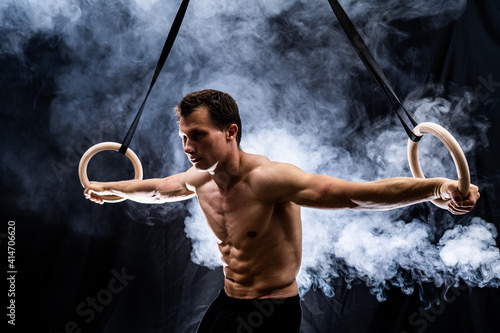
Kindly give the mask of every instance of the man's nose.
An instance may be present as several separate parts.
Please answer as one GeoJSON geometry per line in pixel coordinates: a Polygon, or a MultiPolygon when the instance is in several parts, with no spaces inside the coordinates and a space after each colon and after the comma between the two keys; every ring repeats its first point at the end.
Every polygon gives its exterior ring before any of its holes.
{"type": "Polygon", "coordinates": [[[195,150],[189,139],[186,139],[185,143],[184,141],[184,152],[187,154],[191,154],[195,152],[195,150]]]}

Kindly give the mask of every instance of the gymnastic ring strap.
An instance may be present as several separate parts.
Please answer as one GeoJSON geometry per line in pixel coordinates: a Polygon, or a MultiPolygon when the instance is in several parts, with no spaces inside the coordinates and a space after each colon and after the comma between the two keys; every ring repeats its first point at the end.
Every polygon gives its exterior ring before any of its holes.
{"type": "Polygon", "coordinates": [[[119,150],[120,153],[125,154],[135,132],[147,100],[150,93],[165,63],[168,56],[173,45],[183,20],[189,1],[190,0],[183,0],[179,8],[166,40],[156,67],[150,86],[144,99],[125,137],[119,150]]]}
{"type": "MultiPolygon", "coordinates": [[[[89,186],[90,182],[87,175],[87,167],[90,160],[94,155],[102,151],[110,150],[117,151],[119,150],[121,145],[115,142],[104,142],[95,145],[88,149],[82,157],[79,164],[79,176],[81,184],[85,188],[89,186]]],[[[135,174],[134,179],[142,179],[143,175],[143,170],[142,165],[139,159],[135,153],[129,148],[124,155],[129,158],[134,166],[135,174]]],[[[120,202],[126,200],[125,198],[119,196],[113,195],[107,195],[105,196],[98,196],[105,201],[103,202],[111,203],[115,203],[120,202]]]]}
{"type": "MultiPolygon", "coordinates": [[[[464,200],[468,195],[470,186],[470,174],[468,164],[464,154],[460,146],[453,136],[445,129],[439,125],[429,122],[425,122],[416,126],[413,130],[416,135],[421,136],[426,133],[430,133],[434,135],[446,145],[454,161],[456,167],[458,179],[458,188],[464,200]]],[[[409,163],[411,171],[414,177],[419,178],[425,178],[424,174],[420,166],[418,158],[418,142],[415,142],[409,139],[407,149],[409,163]]],[[[447,204],[449,200],[436,199],[431,201],[440,208],[447,209],[447,204]]]]}
{"type": "MultiPolygon", "coordinates": [[[[427,122],[419,124],[413,119],[404,107],[391,86],[384,74],[363,40],[361,36],[337,0],[328,0],[341,26],[349,40],[364,64],[386,97],[391,103],[409,138],[408,143],[408,157],[411,170],[414,177],[425,178],[420,166],[417,153],[418,143],[424,133],[432,133],[442,141],[451,153],[457,170],[458,180],[458,187],[463,199],[468,196],[470,184],[470,175],[467,161],[463,152],[459,145],[452,135],[444,128],[436,124],[427,122]],[[413,130],[405,123],[401,115],[397,110],[402,109],[414,127],[413,130]]],[[[446,209],[448,200],[435,200],[431,201],[437,206],[446,209]]]]}
{"type": "MultiPolygon", "coordinates": [[[[87,175],[87,167],[90,160],[94,155],[101,151],[108,150],[118,151],[126,156],[132,161],[135,172],[135,179],[142,179],[143,175],[142,165],[138,157],[132,150],[128,148],[136,129],[141,116],[148,97],[165,63],[179,30],[187,8],[189,0],[183,0],[180,6],[168,35],[163,48],[159,59],[148,91],[121,145],[114,142],[105,142],[95,145],[87,150],[80,160],[79,167],[79,178],[84,188],[89,186],[90,182],[87,175]]],[[[115,203],[125,200],[125,198],[113,195],[100,196],[104,202],[115,203]]]]}
{"type": "Polygon", "coordinates": [[[349,40],[367,69],[391,104],[410,140],[416,142],[420,141],[420,137],[414,134],[409,125],[407,125],[398,109],[402,109],[413,126],[413,127],[419,125],[410,115],[404,107],[383,72],[354,25],[337,0],[328,0],[341,26],[349,40]]]}

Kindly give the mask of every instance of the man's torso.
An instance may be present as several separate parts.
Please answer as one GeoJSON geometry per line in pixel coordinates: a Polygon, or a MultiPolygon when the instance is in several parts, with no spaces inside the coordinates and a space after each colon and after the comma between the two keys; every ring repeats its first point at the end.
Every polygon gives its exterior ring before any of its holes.
{"type": "MultiPolygon", "coordinates": [[[[269,193],[259,193],[263,187],[258,185],[268,177],[261,177],[262,173],[269,172],[269,166],[272,162],[263,157],[243,153],[238,180],[225,188],[220,188],[208,173],[193,172],[189,181],[195,189],[202,210],[210,227],[218,238],[225,274],[225,289],[229,296],[239,298],[291,297],[299,293],[295,278],[299,270],[301,258],[301,231],[300,208],[288,202],[276,202],[269,193]]],[[[223,178],[228,176],[221,172],[213,176],[223,178]]]]}

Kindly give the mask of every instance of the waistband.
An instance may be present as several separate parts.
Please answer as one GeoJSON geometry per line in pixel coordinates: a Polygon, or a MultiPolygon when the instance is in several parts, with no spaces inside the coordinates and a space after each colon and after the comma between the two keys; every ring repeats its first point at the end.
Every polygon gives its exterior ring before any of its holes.
{"type": "Polygon", "coordinates": [[[300,303],[300,296],[298,295],[285,298],[263,298],[243,299],[235,298],[228,296],[223,287],[219,293],[218,298],[225,303],[234,305],[239,306],[244,306],[253,305],[257,303],[271,302],[277,305],[296,303],[300,303]]]}

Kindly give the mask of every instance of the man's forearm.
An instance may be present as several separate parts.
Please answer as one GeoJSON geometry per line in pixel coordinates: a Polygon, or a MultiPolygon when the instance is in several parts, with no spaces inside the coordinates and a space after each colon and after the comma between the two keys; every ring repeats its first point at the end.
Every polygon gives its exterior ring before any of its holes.
{"type": "Polygon", "coordinates": [[[136,179],[132,180],[113,182],[92,182],[85,188],[84,193],[85,197],[97,203],[104,203],[102,196],[114,195],[137,202],[149,204],[171,202],[188,199],[196,195],[193,190],[188,189],[186,178],[187,173],[179,173],[165,178],[161,178],[141,180],[136,179]]]}
{"type": "Polygon", "coordinates": [[[442,186],[450,180],[442,178],[436,178],[424,179],[400,177],[401,178],[390,178],[372,182],[355,184],[349,194],[351,200],[354,204],[354,209],[364,209],[383,210],[396,208],[436,199],[450,199],[444,197],[442,186]]]}
{"type": "Polygon", "coordinates": [[[154,179],[140,180],[134,179],[134,180],[100,183],[104,191],[110,194],[115,195],[134,201],[142,203],[158,203],[159,200],[158,195],[158,186],[162,179],[154,179]]]}
{"type": "Polygon", "coordinates": [[[300,196],[301,200],[299,204],[311,207],[337,209],[382,210],[392,209],[440,198],[445,199],[442,195],[442,186],[447,182],[452,182],[444,178],[421,179],[406,177],[389,178],[370,182],[352,182],[321,175],[312,175],[310,182],[317,185],[311,187],[312,191],[306,191],[300,196]]]}

